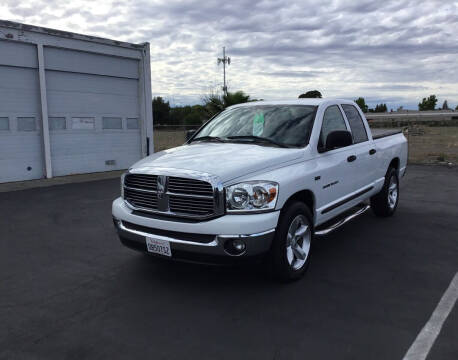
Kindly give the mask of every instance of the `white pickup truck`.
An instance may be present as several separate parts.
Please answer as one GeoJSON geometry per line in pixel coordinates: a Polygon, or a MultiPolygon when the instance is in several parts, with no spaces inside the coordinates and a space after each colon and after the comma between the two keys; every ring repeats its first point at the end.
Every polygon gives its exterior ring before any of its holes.
{"type": "Polygon", "coordinates": [[[267,257],[275,273],[282,280],[298,279],[307,269],[315,236],[328,233],[371,207],[375,215],[386,217],[395,212],[399,199],[399,179],[405,174],[407,158],[407,143],[403,133],[390,131],[373,134],[363,114],[354,102],[335,99],[301,99],[293,101],[253,102],[230,107],[206,123],[181,146],[156,153],[136,163],[121,178],[121,196],[113,202],[112,211],[115,226],[121,241],[125,246],[165,258],[203,263],[224,264],[267,257]]]}

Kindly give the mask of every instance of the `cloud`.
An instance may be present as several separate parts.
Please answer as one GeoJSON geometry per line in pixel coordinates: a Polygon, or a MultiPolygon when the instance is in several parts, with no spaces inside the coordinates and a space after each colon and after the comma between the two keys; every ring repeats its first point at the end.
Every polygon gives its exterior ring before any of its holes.
{"type": "Polygon", "coordinates": [[[302,78],[310,78],[317,77],[319,73],[320,72],[314,71],[291,71],[283,70],[285,71],[259,72],[256,74],[269,77],[296,78],[299,79],[302,78]]]}
{"type": "Polygon", "coordinates": [[[446,95],[450,104],[458,102],[458,69],[456,62],[458,51],[458,2],[433,0],[426,2],[389,0],[385,1],[315,0],[299,1],[257,0],[234,0],[230,2],[186,0],[167,0],[103,1],[75,0],[69,3],[55,0],[5,0],[0,6],[0,12],[10,20],[138,43],[147,41],[151,43],[152,93],[182,102],[199,102],[204,93],[221,86],[222,69],[216,65],[216,58],[221,56],[221,47],[225,45],[232,62],[227,71],[229,89],[236,90],[242,89],[256,98],[296,98],[298,94],[311,89],[318,89],[326,96],[354,98],[360,96],[376,100],[385,99],[388,91],[391,103],[402,102],[415,106],[422,97],[435,93],[441,101],[446,95]]]}
{"type": "Polygon", "coordinates": [[[385,84],[387,85],[367,86],[363,86],[360,88],[370,90],[389,91],[400,91],[421,90],[425,90],[429,89],[428,87],[417,85],[392,84],[385,84]]]}

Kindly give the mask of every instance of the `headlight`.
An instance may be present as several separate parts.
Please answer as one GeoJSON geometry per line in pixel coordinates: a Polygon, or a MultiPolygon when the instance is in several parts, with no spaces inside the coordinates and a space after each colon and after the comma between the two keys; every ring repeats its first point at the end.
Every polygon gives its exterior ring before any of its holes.
{"type": "Polygon", "coordinates": [[[261,211],[273,210],[275,207],[278,195],[278,184],[274,182],[260,181],[250,181],[241,183],[226,187],[226,207],[228,212],[232,212],[261,211]]]}

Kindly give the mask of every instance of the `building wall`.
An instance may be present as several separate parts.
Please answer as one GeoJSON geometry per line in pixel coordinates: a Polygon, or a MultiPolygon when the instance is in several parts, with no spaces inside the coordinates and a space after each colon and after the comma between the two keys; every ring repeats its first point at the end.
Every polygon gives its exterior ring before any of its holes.
{"type": "Polygon", "coordinates": [[[9,22],[0,21],[0,168],[0,182],[4,182],[100,171],[124,169],[148,153],[147,137],[153,152],[149,44],[136,45],[9,22]]]}

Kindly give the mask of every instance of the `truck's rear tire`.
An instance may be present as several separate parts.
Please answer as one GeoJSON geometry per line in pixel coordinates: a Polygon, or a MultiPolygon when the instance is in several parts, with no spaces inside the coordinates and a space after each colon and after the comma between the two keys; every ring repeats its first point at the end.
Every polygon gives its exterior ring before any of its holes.
{"type": "Polygon", "coordinates": [[[370,198],[370,202],[372,210],[376,216],[383,217],[388,217],[393,215],[396,210],[398,204],[399,198],[399,181],[398,174],[396,168],[390,167],[387,172],[385,177],[385,181],[383,187],[379,193],[370,198]]]}
{"type": "Polygon", "coordinates": [[[282,211],[276,231],[275,237],[271,251],[272,261],[272,269],[275,277],[282,281],[290,281],[298,279],[303,276],[309,264],[311,248],[313,237],[313,219],[309,208],[302,202],[297,201],[290,204],[282,211]]]}

